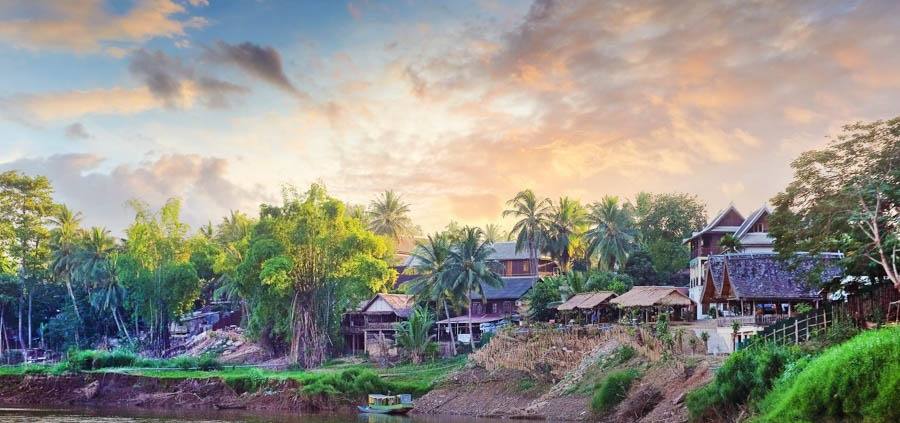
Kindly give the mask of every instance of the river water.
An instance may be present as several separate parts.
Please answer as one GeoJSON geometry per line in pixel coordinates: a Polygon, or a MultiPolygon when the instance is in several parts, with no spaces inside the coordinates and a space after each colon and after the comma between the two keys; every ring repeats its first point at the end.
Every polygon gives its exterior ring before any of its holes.
{"type": "Polygon", "coordinates": [[[217,423],[245,422],[252,423],[421,423],[497,423],[501,420],[451,416],[395,416],[354,414],[334,415],[299,415],[236,411],[199,411],[175,412],[122,409],[43,409],[21,408],[0,408],[0,423],[64,423],[87,422],[110,423],[165,423],[172,422],[217,423]]]}

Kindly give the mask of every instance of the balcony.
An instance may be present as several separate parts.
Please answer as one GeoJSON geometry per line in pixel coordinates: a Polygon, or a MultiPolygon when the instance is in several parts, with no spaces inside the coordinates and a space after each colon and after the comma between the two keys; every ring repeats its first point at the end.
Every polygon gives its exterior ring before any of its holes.
{"type": "Polygon", "coordinates": [[[691,254],[691,258],[704,257],[712,255],[721,254],[722,250],[721,247],[715,246],[717,247],[704,247],[696,248],[692,249],[691,254]]]}
{"type": "Polygon", "coordinates": [[[347,332],[357,333],[361,333],[364,331],[393,331],[397,322],[370,322],[365,324],[361,324],[354,322],[349,325],[345,323],[343,326],[343,330],[347,332]]]}

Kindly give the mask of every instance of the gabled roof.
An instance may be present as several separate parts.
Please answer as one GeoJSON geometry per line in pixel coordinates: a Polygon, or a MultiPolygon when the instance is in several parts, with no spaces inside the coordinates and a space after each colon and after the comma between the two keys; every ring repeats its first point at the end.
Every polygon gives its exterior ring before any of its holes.
{"type": "MultiPolygon", "coordinates": [[[[530,258],[527,249],[522,249],[524,250],[516,252],[516,241],[499,241],[489,245],[495,251],[487,258],[490,260],[502,261],[511,260],[527,260],[530,258]]],[[[411,267],[417,265],[419,261],[412,253],[404,261],[400,262],[400,266],[405,267],[411,267]]],[[[541,253],[538,258],[545,258],[541,253]]]]}
{"type": "MultiPolygon", "coordinates": [[[[524,296],[532,287],[538,278],[538,276],[522,276],[520,277],[501,277],[504,283],[502,287],[494,287],[482,285],[484,295],[487,300],[517,300],[524,296]]],[[[470,299],[475,300],[480,300],[482,296],[475,294],[470,294],[470,299]]]]}
{"type": "Polygon", "coordinates": [[[557,307],[557,310],[564,311],[578,309],[591,309],[616,297],[615,293],[607,291],[600,291],[598,292],[589,292],[577,294],[569,299],[565,302],[557,307]]]}
{"type": "Polygon", "coordinates": [[[740,226],[719,226],[720,221],[731,212],[733,212],[739,216],[743,220],[745,220],[740,212],[736,208],[732,202],[727,208],[720,211],[714,219],[701,230],[693,233],[691,237],[684,240],[683,243],[686,243],[700,236],[709,232],[727,232],[731,233],[738,230],[740,226]]]}
{"type": "Polygon", "coordinates": [[[679,287],[665,286],[635,286],[630,290],[619,296],[610,300],[610,303],[616,304],[622,307],[640,307],[663,306],[673,305],[688,306],[693,304],[692,300],[686,295],[682,291],[679,287]]]}
{"type": "Polygon", "coordinates": [[[739,253],[711,256],[709,263],[710,275],[716,288],[717,295],[721,297],[728,294],[723,292],[723,283],[726,276],[734,298],[743,299],[814,299],[820,297],[821,289],[809,281],[812,272],[821,266],[820,282],[824,282],[841,277],[842,271],[838,264],[841,254],[837,253],[823,253],[816,255],[798,254],[791,263],[780,261],[776,253],[739,253]]]}
{"type": "Polygon", "coordinates": [[[398,294],[390,294],[380,293],[377,294],[360,308],[360,312],[366,312],[370,306],[376,302],[380,298],[387,304],[398,317],[408,317],[415,303],[414,297],[410,295],[398,294]]]}
{"type": "Polygon", "coordinates": [[[771,213],[771,212],[767,205],[763,205],[763,206],[756,210],[747,218],[744,221],[737,230],[734,235],[736,238],[740,239],[748,233],[748,232],[757,221],[764,216],[771,213]]]}

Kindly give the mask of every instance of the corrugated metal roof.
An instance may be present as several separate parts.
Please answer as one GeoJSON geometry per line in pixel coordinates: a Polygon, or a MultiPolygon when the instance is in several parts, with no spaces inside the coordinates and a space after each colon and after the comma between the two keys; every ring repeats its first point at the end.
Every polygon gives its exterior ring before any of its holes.
{"type": "MultiPolygon", "coordinates": [[[[524,296],[531,288],[537,280],[538,276],[523,276],[521,277],[501,277],[504,283],[502,287],[494,287],[483,285],[482,286],[486,299],[491,300],[507,299],[516,300],[524,296]]],[[[476,300],[480,300],[482,296],[470,294],[470,298],[476,300]]]]}

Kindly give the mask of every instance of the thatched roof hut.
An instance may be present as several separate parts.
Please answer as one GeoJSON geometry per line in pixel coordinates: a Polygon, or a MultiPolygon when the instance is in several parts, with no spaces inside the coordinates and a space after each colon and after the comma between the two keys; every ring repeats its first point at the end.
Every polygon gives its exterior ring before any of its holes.
{"type": "Polygon", "coordinates": [[[693,309],[694,303],[685,292],[686,288],[667,286],[636,286],[627,292],[611,300],[610,303],[615,304],[622,309],[637,309],[644,310],[645,320],[649,321],[653,313],[662,310],[673,310],[672,316],[673,320],[680,320],[683,318],[690,318],[690,314],[685,314],[684,309],[693,309]]]}
{"type": "Polygon", "coordinates": [[[615,292],[605,291],[601,291],[597,292],[588,292],[577,294],[570,298],[565,302],[557,307],[557,310],[561,311],[582,310],[590,310],[602,305],[608,304],[610,300],[616,297],[615,292]]]}

